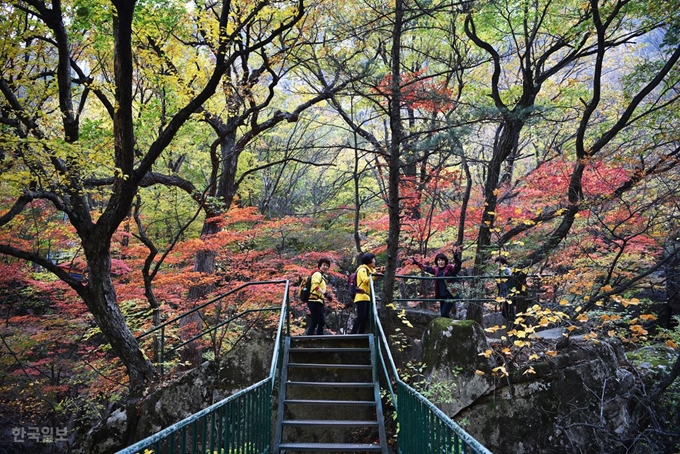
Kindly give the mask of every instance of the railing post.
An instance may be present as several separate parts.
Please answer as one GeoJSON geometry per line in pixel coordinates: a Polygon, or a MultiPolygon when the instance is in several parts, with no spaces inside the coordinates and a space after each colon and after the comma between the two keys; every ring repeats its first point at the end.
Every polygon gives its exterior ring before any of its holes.
{"type": "Polygon", "coordinates": [[[165,341],[165,327],[164,325],[161,329],[160,338],[160,349],[159,356],[160,360],[159,362],[161,375],[165,374],[164,373],[164,365],[165,357],[164,353],[165,341]]]}
{"type": "Polygon", "coordinates": [[[285,303],[286,309],[286,335],[290,335],[291,330],[290,329],[291,318],[290,303],[289,291],[286,285],[285,303]]]}

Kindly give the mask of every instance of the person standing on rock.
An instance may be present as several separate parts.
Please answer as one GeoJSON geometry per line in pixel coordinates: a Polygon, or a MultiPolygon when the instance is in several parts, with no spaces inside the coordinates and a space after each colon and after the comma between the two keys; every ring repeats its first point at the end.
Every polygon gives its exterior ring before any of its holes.
{"type": "MultiPolygon", "coordinates": [[[[435,279],[435,299],[439,300],[440,306],[440,316],[447,318],[455,318],[456,312],[455,300],[459,298],[453,279],[435,279]]],[[[446,255],[442,253],[435,255],[435,261],[436,267],[427,266],[421,263],[414,258],[412,260],[414,264],[427,273],[434,275],[435,278],[454,277],[460,272],[462,265],[462,260],[460,255],[460,251],[456,248],[453,255],[454,264],[450,264],[446,255]]]]}

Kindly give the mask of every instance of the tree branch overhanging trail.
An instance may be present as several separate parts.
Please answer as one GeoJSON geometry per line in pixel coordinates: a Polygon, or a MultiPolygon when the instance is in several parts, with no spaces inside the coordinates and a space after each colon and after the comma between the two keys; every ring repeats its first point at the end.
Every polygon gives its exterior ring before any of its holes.
{"type": "MultiPolygon", "coordinates": [[[[215,59],[203,87],[172,116],[145,153],[138,149],[134,111],[135,95],[133,89],[135,66],[133,55],[133,33],[135,10],[138,6],[135,1],[113,0],[114,64],[113,78],[115,110],[99,88],[90,87],[94,78],[85,74],[71,50],[68,27],[64,26],[60,2],[48,7],[42,2],[33,0],[26,3],[24,9],[53,30],[56,38],[53,42],[58,59],[56,77],[63,123],[62,129],[66,143],[77,143],[80,138],[79,127],[88,92],[92,88],[113,121],[114,157],[112,168],[116,169],[112,177],[91,178],[84,182],[89,187],[109,185],[109,199],[105,202],[100,216],[94,221],[90,216],[90,202],[82,189],[78,174],[72,163],[53,156],[50,163],[60,173],[67,176],[70,182],[57,190],[30,190],[19,198],[0,220],[5,225],[17,217],[27,205],[38,199],[50,200],[56,208],[66,213],[81,239],[90,272],[90,278],[86,285],[74,281],[67,273],[36,255],[4,244],[1,252],[45,266],[77,291],[86,301],[103,333],[128,368],[132,395],[138,395],[146,384],[156,376],[151,362],[144,358],[125,323],[116,302],[116,292],[110,277],[110,238],[129,214],[133,200],[139,188],[160,185],[177,186],[195,198],[202,199],[191,182],[176,175],[164,175],[150,170],[191,117],[216,91],[228,66],[234,61],[236,54],[229,54],[228,44],[241,28],[231,37],[226,36],[229,16],[232,12],[228,1],[223,2],[219,19],[221,39],[217,40],[215,59]],[[74,108],[72,82],[85,84],[78,109],[74,108]],[[78,75],[78,81],[71,80],[71,71],[78,75]]],[[[9,123],[24,127],[22,134],[31,131],[39,140],[44,137],[38,124],[23,112],[19,99],[13,96],[13,89],[3,77],[1,87],[6,100],[15,100],[14,112],[18,117],[19,122],[9,123]]],[[[253,45],[248,51],[257,51],[294,26],[304,13],[304,6],[299,1],[295,14],[280,22],[269,36],[253,45]]],[[[246,20],[257,20],[258,13],[266,5],[264,1],[246,20]]],[[[50,175],[49,170],[42,169],[43,175],[50,175]]]]}
{"type": "MultiPolygon", "coordinates": [[[[450,252],[453,243],[461,246],[476,262],[465,267],[470,275],[490,277],[494,256],[507,257],[517,272],[532,268],[551,274],[550,287],[536,305],[569,313],[613,306],[638,290],[659,297],[662,274],[679,255],[667,232],[677,228],[678,156],[678,48],[674,37],[660,43],[673,18],[651,1],[517,2],[373,3],[230,2],[157,4],[124,0],[101,3],[95,12],[90,5],[28,0],[10,3],[0,27],[5,36],[0,73],[0,203],[0,271],[28,261],[54,274],[66,285],[52,286],[70,301],[74,289],[88,308],[76,307],[101,329],[97,341],[108,342],[129,376],[131,404],[156,380],[156,372],[132,333],[160,320],[166,310],[182,312],[188,295],[198,301],[211,290],[271,274],[290,277],[323,253],[332,257],[336,287],[358,252],[375,252],[386,267],[382,303],[406,301],[411,284],[395,282],[394,273],[409,269],[404,257],[450,252]],[[90,278],[80,281],[52,262],[73,255],[80,261],[84,251],[90,278]]],[[[468,306],[467,318],[480,322],[490,306],[468,306]]],[[[521,347],[505,359],[520,360],[528,349],[521,347]]],[[[669,376],[672,383],[680,372],[676,363],[669,376]]],[[[210,312],[196,316],[210,321],[210,312]]]]}
{"type": "MultiPolygon", "coordinates": [[[[527,256],[527,263],[537,263],[541,261],[564,240],[571,229],[577,215],[582,207],[582,199],[583,195],[582,184],[583,176],[589,160],[611,143],[623,129],[630,126],[637,119],[643,118],[644,114],[633,115],[647,97],[664,82],[672,70],[677,68],[678,61],[680,57],[680,45],[676,47],[650,81],[646,84],[634,95],[611,127],[602,133],[590,144],[586,145],[586,134],[590,120],[600,103],[602,78],[605,53],[608,46],[606,36],[607,26],[614,22],[616,8],[602,25],[598,11],[597,2],[592,2],[597,31],[598,41],[597,54],[594,75],[593,95],[591,101],[586,104],[586,108],[578,126],[576,142],[577,158],[567,192],[569,204],[561,222],[550,235],[548,241],[527,256]]],[[[626,3],[621,1],[619,7],[626,3]]]]}

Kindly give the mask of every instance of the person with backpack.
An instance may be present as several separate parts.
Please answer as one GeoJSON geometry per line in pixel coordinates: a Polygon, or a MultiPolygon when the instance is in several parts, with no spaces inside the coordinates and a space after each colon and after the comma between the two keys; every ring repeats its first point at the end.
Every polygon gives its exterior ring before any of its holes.
{"type": "Polygon", "coordinates": [[[350,278],[350,293],[355,290],[354,301],[356,308],[356,319],[351,330],[351,334],[364,334],[368,323],[370,308],[370,280],[375,279],[376,267],[376,256],[371,253],[363,253],[360,259],[361,263],[356,271],[356,278],[354,288],[352,290],[352,275],[350,278]]]}
{"type": "MultiPolygon", "coordinates": [[[[307,304],[310,314],[310,323],[305,335],[311,335],[315,334],[320,335],[324,334],[325,320],[324,309],[324,304],[325,300],[332,301],[332,294],[327,289],[327,283],[325,275],[330,268],[331,263],[329,259],[325,258],[321,258],[318,262],[317,266],[318,270],[313,273],[308,279],[308,283],[302,284],[308,288],[307,304]]],[[[301,292],[301,300],[304,300],[303,289],[301,292]]]]}
{"type": "MultiPolygon", "coordinates": [[[[459,298],[457,290],[453,285],[454,280],[442,279],[437,279],[435,282],[435,298],[439,300],[440,306],[440,316],[447,318],[455,317],[456,311],[455,300],[459,298]]],[[[436,267],[427,266],[421,263],[414,258],[412,260],[414,264],[427,273],[431,274],[438,278],[449,277],[455,277],[461,269],[462,265],[462,260],[458,251],[454,251],[453,259],[455,264],[450,264],[446,254],[440,253],[435,256],[435,261],[436,267]]]]}

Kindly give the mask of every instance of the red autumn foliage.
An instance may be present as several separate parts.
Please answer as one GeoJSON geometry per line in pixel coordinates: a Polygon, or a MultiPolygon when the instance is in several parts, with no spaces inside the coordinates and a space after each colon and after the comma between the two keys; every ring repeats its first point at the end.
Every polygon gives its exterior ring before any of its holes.
{"type": "MultiPolygon", "coordinates": [[[[426,68],[415,72],[402,74],[400,84],[402,103],[402,107],[434,113],[448,111],[454,108],[453,102],[454,94],[444,81],[438,80],[426,74],[426,68]]],[[[391,95],[392,76],[388,73],[373,90],[388,99],[391,95]]]]}

